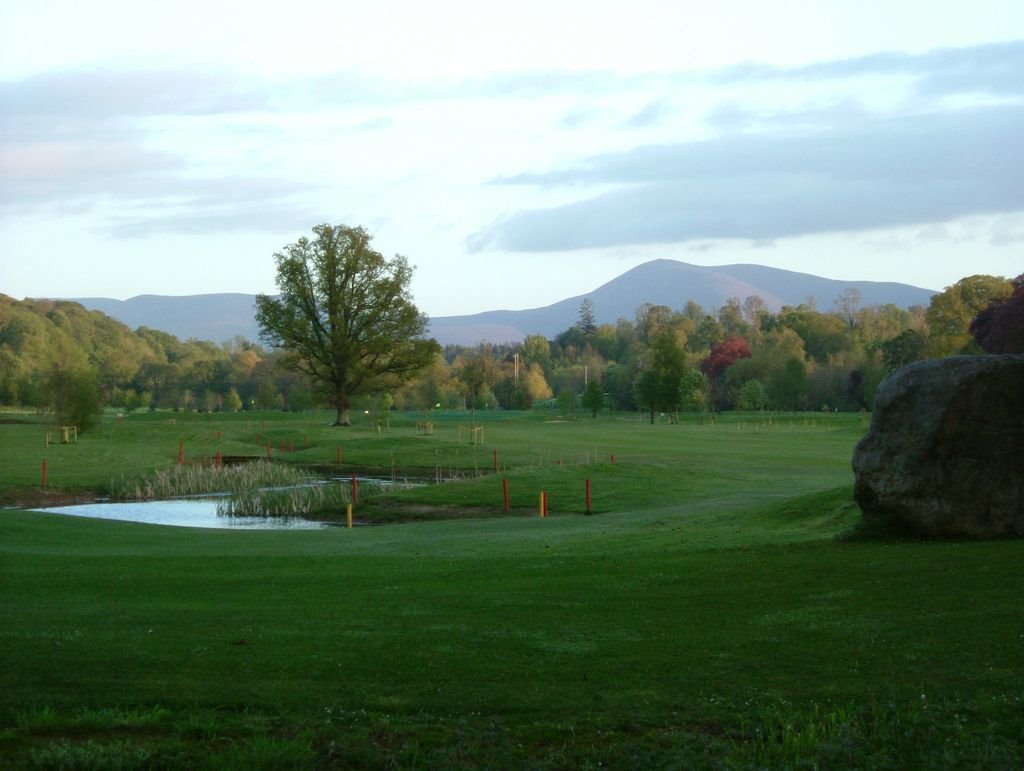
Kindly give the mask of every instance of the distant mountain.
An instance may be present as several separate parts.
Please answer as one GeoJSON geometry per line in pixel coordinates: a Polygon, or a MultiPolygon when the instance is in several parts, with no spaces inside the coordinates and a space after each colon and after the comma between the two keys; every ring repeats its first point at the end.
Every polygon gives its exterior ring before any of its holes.
{"type": "Polygon", "coordinates": [[[255,318],[255,295],[236,293],[220,293],[184,296],[140,295],[123,301],[109,298],[71,298],[88,309],[100,311],[120,321],[133,329],[142,326],[170,333],[183,341],[192,338],[223,343],[239,335],[251,341],[258,341],[258,328],[255,318]]]}
{"type": "Polygon", "coordinates": [[[522,340],[527,334],[539,334],[551,338],[577,322],[580,305],[585,298],[591,300],[596,323],[615,323],[619,318],[634,319],[636,311],[644,302],[679,310],[691,299],[708,311],[715,311],[733,297],[741,299],[758,295],[773,312],[787,305],[795,306],[813,300],[822,311],[832,310],[834,301],[847,289],[855,287],[861,294],[861,306],[892,304],[905,308],[917,305],[927,306],[934,291],[899,283],[833,280],[808,274],[749,264],[706,267],[662,259],[644,263],[592,291],[540,308],[514,311],[504,310],[482,312],[474,315],[431,318],[430,333],[442,343],[471,344],[484,340],[496,343],[522,340]]]}
{"type": "MultiPolygon", "coordinates": [[[[442,344],[472,345],[485,340],[496,343],[520,341],[532,333],[551,338],[575,324],[582,301],[590,298],[597,323],[613,323],[622,318],[631,319],[644,302],[680,310],[691,299],[710,312],[722,306],[731,298],[760,297],[773,312],[785,305],[798,305],[813,299],[822,311],[832,310],[834,300],[850,287],[860,291],[862,306],[892,304],[905,308],[928,304],[935,291],[897,283],[833,280],[808,274],[749,264],[704,267],[671,260],[656,260],[642,264],[590,292],[575,296],[545,307],[522,310],[496,310],[471,315],[432,317],[429,333],[442,344]]],[[[255,319],[255,296],[243,294],[209,294],[180,297],[145,295],[122,301],[103,298],[77,298],[84,307],[102,311],[133,328],[144,326],[165,331],[183,339],[193,338],[223,342],[239,335],[255,342],[259,334],[255,319]]]]}

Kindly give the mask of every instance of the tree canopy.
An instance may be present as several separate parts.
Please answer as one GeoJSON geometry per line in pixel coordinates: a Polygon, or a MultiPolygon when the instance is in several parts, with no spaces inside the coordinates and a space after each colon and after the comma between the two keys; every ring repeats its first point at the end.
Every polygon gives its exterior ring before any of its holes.
{"type": "Polygon", "coordinates": [[[351,425],[348,411],[353,395],[387,390],[402,385],[428,365],[440,349],[436,341],[423,338],[428,318],[417,309],[408,290],[413,271],[405,258],[398,255],[388,261],[370,246],[371,236],[362,228],[323,224],[313,228],[314,239],[303,238],[276,254],[278,296],[258,295],[256,316],[264,342],[287,351],[281,366],[308,376],[337,411],[335,425],[351,425]]]}
{"type": "Polygon", "coordinates": [[[989,305],[978,314],[970,324],[969,330],[981,348],[988,353],[1024,353],[1024,273],[1013,279],[1013,292],[1007,299],[998,298],[991,301],[989,305]]]}

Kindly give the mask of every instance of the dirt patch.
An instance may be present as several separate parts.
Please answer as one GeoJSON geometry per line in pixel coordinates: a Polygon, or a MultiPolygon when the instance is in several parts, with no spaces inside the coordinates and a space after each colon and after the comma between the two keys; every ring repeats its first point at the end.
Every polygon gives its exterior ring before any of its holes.
{"type": "Polygon", "coordinates": [[[94,502],[97,498],[96,492],[88,490],[48,490],[19,488],[13,489],[0,490],[0,507],[29,509],[36,508],[46,508],[65,505],[94,502]]]}

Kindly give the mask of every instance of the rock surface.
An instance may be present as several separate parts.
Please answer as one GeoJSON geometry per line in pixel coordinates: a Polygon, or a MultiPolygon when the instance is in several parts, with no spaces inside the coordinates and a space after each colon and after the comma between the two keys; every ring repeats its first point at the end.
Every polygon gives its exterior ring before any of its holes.
{"type": "Polygon", "coordinates": [[[854,450],[855,496],[866,520],[884,522],[903,532],[930,537],[987,537],[1024,536],[1024,355],[957,356],[915,363],[894,372],[878,388],[870,431],[854,450]]]}

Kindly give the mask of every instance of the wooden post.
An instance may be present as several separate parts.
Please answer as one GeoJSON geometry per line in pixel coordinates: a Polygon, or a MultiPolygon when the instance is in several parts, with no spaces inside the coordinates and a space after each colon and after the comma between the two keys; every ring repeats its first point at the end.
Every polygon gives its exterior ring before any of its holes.
{"type": "Polygon", "coordinates": [[[267,460],[270,460],[272,456],[272,452],[271,443],[268,439],[266,446],[266,456],[267,460]]]}
{"type": "Polygon", "coordinates": [[[539,495],[539,517],[542,518],[545,516],[545,494],[542,490],[539,495]]]}
{"type": "Polygon", "coordinates": [[[588,515],[591,511],[591,480],[586,478],[585,483],[585,510],[588,515]]]}
{"type": "Polygon", "coordinates": [[[504,512],[507,513],[510,511],[509,484],[508,479],[504,477],[503,482],[503,492],[504,512]]]}
{"type": "Polygon", "coordinates": [[[498,456],[498,452],[496,448],[493,451],[493,464],[494,472],[497,473],[499,469],[498,456]]]}
{"type": "Polygon", "coordinates": [[[41,486],[44,491],[47,485],[47,478],[48,466],[47,459],[44,458],[42,461],[42,475],[41,486]]]}
{"type": "Polygon", "coordinates": [[[342,449],[339,445],[336,449],[336,461],[337,465],[341,465],[342,459],[342,449]]]}
{"type": "Polygon", "coordinates": [[[353,526],[353,507],[351,502],[346,505],[346,516],[347,528],[351,529],[353,526]]]}
{"type": "Polygon", "coordinates": [[[183,442],[179,442],[179,447],[178,451],[177,464],[182,466],[184,457],[184,447],[183,442]]]}

